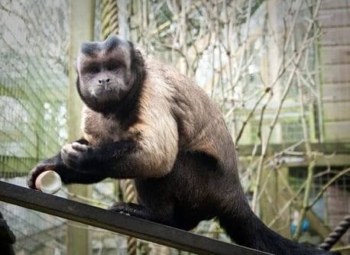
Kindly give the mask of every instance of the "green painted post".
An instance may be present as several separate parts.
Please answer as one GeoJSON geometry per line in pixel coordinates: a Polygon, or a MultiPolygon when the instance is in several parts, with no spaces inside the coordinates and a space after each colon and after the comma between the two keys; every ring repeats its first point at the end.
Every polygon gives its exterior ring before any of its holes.
{"type": "MultiPolygon", "coordinates": [[[[80,138],[81,134],[80,126],[81,122],[81,115],[82,103],[78,95],[76,88],[76,73],[74,67],[74,62],[79,50],[80,44],[85,41],[89,41],[93,39],[94,23],[94,16],[95,0],[75,0],[70,2],[70,37],[69,60],[69,78],[68,101],[67,105],[68,111],[68,140],[71,142],[80,138]]],[[[86,254],[92,254],[88,231],[88,227],[79,223],[73,222],[69,222],[67,233],[67,255],[86,254]]],[[[88,197],[91,189],[87,186],[79,185],[70,185],[69,190],[70,192],[81,196],[88,197]]]]}

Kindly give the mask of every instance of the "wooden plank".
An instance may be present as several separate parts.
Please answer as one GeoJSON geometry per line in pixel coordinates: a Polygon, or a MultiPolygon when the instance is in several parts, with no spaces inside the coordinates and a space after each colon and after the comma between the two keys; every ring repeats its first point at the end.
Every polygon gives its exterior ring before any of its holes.
{"type": "MultiPolygon", "coordinates": [[[[312,143],[310,148],[314,151],[317,151],[321,153],[328,154],[332,154],[335,152],[338,154],[350,154],[350,141],[343,140],[334,142],[334,141],[327,140],[322,143],[312,143]]],[[[237,149],[238,155],[241,157],[247,156],[251,156],[254,149],[256,155],[261,155],[261,145],[256,146],[252,144],[250,145],[240,145],[237,149]]],[[[296,144],[292,143],[286,143],[284,144],[270,144],[268,147],[268,155],[271,155],[277,152],[279,153],[284,150],[296,144]]],[[[305,151],[304,144],[301,144],[295,148],[295,151],[305,151]]],[[[349,128],[349,123],[346,123],[345,127],[349,128]]]]}
{"type": "Polygon", "coordinates": [[[324,124],[325,138],[327,142],[337,142],[341,143],[350,142],[350,134],[349,129],[350,125],[350,121],[344,121],[340,122],[325,122],[324,124]]]}
{"type": "Polygon", "coordinates": [[[322,71],[323,83],[331,84],[340,83],[350,83],[350,74],[349,69],[350,71],[350,65],[348,64],[344,64],[346,65],[340,65],[326,66],[322,68],[321,73],[322,71]]]}
{"type": "Polygon", "coordinates": [[[335,9],[333,10],[320,10],[318,16],[318,20],[323,28],[338,27],[350,26],[350,11],[347,9],[335,9]]]}
{"type": "Polygon", "coordinates": [[[110,211],[77,202],[52,195],[47,194],[26,188],[0,181],[0,200],[6,202],[41,212],[90,225],[96,227],[131,236],[173,247],[182,250],[200,254],[216,254],[229,255],[233,254],[242,255],[258,255],[269,254],[263,252],[257,251],[237,245],[223,242],[170,227],[126,215],[114,213],[110,211]]]}
{"type": "MultiPolygon", "coordinates": [[[[343,154],[339,153],[339,152],[335,146],[332,151],[329,151],[328,155],[324,157],[317,157],[316,166],[317,167],[326,167],[330,166],[335,167],[349,167],[350,165],[350,154],[343,154]],[[333,154],[330,157],[329,154],[333,154]]],[[[298,168],[302,167],[306,169],[309,165],[309,162],[307,160],[305,156],[284,156],[280,158],[281,162],[283,162],[283,167],[294,168],[298,168]]],[[[244,166],[248,164],[252,161],[258,160],[260,156],[258,156],[252,157],[241,157],[240,160],[244,166]]]]}
{"type": "Polygon", "coordinates": [[[321,10],[330,9],[337,9],[350,8],[350,2],[347,0],[321,0],[320,7],[321,10]]]}
{"type": "Polygon", "coordinates": [[[338,28],[324,28],[323,31],[320,42],[321,45],[332,46],[346,45],[350,45],[350,27],[340,27],[338,28]]]}
{"type": "Polygon", "coordinates": [[[322,91],[323,96],[322,99],[323,102],[335,102],[346,101],[350,101],[350,83],[343,83],[339,84],[323,84],[322,91]]]}
{"type": "MultiPolygon", "coordinates": [[[[338,152],[335,147],[333,153],[336,153],[330,157],[318,157],[316,162],[316,166],[321,167],[326,167],[330,166],[334,167],[336,166],[341,167],[350,166],[350,155],[342,154],[337,154],[338,152]]],[[[286,160],[286,165],[289,167],[308,167],[309,163],[305,157],[302,161],[298,160],[290,160],[286,160]]]]}
{"type": "Polygon", "coordinates": [[[322,63],[325,65],[342,64],[350,64],[350,46],[346,46],[330,47],[325,46],[321,48],[322,63]]]}
{"type": "MultiPolygon", "coordinates": [[[[345,101],[343,102],[324,102],[323,104],[324,120],[325,122],[332,121],[350,121],[350,110],[349,112],[350,106],[350,102],[345,101]]],[[[349,130],[348,128],[348,133],[350,133],[349,130]]]]}

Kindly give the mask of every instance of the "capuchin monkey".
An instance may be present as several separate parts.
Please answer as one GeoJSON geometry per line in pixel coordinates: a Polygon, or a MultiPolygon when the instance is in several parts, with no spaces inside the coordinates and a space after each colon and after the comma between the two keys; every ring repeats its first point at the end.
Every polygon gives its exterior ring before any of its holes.
{"type": "Polygon", "coordinates": [[[85,105],[82,122],[83,138],[71,144],[66,144],[57,155],[40,163],[28,174],[28,187],[35,189],[35,181],[39,174],[50,169],[57,172],[65,184],[76,183],[90,184],[98,182],[108,177],[118,179],[128,178],[134,179],[138,197],[138,204],[130,203],[118,203],[112,206],[110,210],[186,230],[193,229],[201,221],[216,217],[229,236],[238,244],[270,253],[287,255],[312,254],[332,254],[332,253],[306,247],[283,238],[263,224],[250,208],[240,183],[234,144],[219,109],[209,98],[204,91],[191,80],[175,70],[145,55],[131,42],[123,40],[115,36],[110,36],[106,41],[83,43],[77,61],[77,88],[80,96],[85,105]]]}

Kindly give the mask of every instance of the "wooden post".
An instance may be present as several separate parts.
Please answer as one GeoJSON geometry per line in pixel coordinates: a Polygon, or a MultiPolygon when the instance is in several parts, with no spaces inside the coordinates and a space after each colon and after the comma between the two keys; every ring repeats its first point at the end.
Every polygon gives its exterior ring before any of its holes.
{"type": "MultiPolygon", "coordinates": [[[[268,55],[269,85],[270,85],[278,79],[278,74],[282,63],[283,53],[282,55],[284,42],[283,40],[284,30],[282,19],[282,15],[283,11],[280,9],[284,8],[284,0],[271,0],[266,2],[267,6],[269,27],[268,51],[268,55]]],[[[273,92],[272,104],[277,106],[281,99],[283,90],[283,84],[277,81],[274,87],[273,92]]],[[[273,136],[271,140],[275,143],[282,143],[282,127],[279,121],[275,124],[274,132],[275,136],[273,136]]]]}
{"type": "MultiPolygon", "coordinates": [[[[85,41],[90,41],[93,39],[94,23],[94,16],[95,0],[75,0],[70,2],[70,37],[69,60],[69,78],[68,101],[67,105],[68,111],[67,115],[68,119],[68,136],[69,142],[79,139],[81,136],[80,123],[81,125],[81,115],[82,103],[78,95],[76,87],[76,73],[74,69],[74,63],[80,47],[81,43],[85,41]]],[[[79,223],[71,222],[70,220],[67,231],[67,255],[84,254],[91,254],[90,243],[87,226],[79,223]]],[[[69,185],[69,191],[74,194],[88,197],[91,189],[87,186],[79,185],[69,185]]]]}
{"type": "MultiPolygon", "coordinates": [[[[279,212],[280,209],[285,205],[285,201],[281,197],[287,195],[285,189],[282,184],[281,178],[287,179],[288,173],[288,168],[282,167],[278,169],[269,169],[269,171],[263,171],[262,182],[263,183],[267,182],[266,188],[261,198],[260,203],[260,211],[261,219],[267,224],[273,220],[279,212]],[[271,174],[270,171],[274,171],[271,174]]],[[[286,211],[280,219],[274,224],[273,229],[280,234],[285,237],[290,238],[289,211],[286,211]]]]}

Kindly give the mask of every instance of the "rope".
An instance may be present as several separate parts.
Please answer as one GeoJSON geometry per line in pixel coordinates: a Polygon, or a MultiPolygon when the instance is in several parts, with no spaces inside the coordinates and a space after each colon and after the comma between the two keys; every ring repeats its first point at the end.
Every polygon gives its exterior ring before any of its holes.
{"type": "MultiPolygon", "coordinates": [[[[127,202],[134,202],[135,200],[135,192],[133,182],[131,179],[126,179],[121,181],[123,186],[124,200],[127,202]]],[[[132,237],[128,237],[127,244],[128,250],[128,254],[131,255],[136,255],[137,253],[137,239],[132,237]]]]}
{"type": "MultiPolygon", "coordinates": [[[[118,8],[116,0],[102,0],[102,8],[101,12],[102,12],[101,18],[102,26],[102,38],[105,39],[111,34],[118,34],[119,30],[118,19],[118,8]]],[[[121,181],[123,189],[124,197],[125,202],[134,202],[135,198],[135,193],[133,184],[133,180],[127,179],[122,181],[121,181]]],[[[130,255],[137,255],[137,239],[129,236],[127,241],[128,253],[130,255]]]]}
{"type": "Polygon", "coordinates": [[[117,1],[115,0],[102,0],[102,18],[101,16],[102,22],[102,38],[105,39],[111,34],[118,34],[119,30],[118,19],[118,10],[117,1]]]}
{"type": "Polygon", "coordinates": [[[319,248],[323,250],[330,250],[333,246],[346,232],[349,229],[350,225],[350,215],[348,215],[344,217],[344,218],[338,225],[330,235],[320,244],[319,248]]]}

